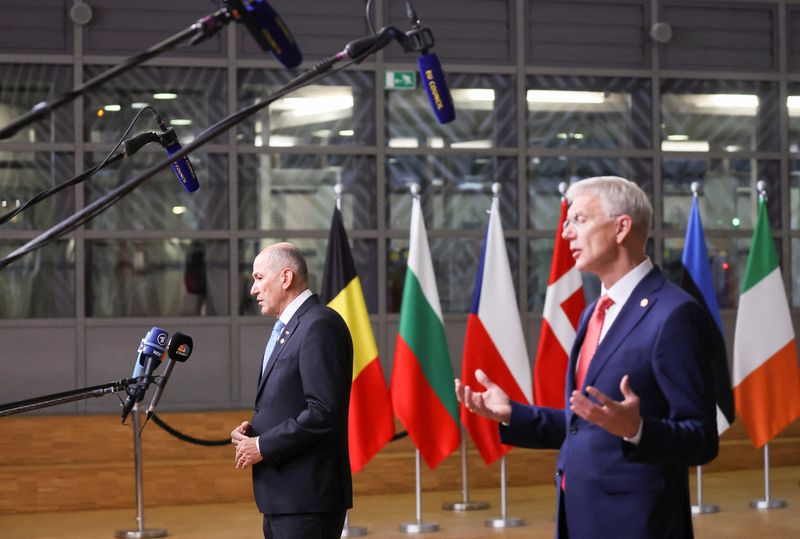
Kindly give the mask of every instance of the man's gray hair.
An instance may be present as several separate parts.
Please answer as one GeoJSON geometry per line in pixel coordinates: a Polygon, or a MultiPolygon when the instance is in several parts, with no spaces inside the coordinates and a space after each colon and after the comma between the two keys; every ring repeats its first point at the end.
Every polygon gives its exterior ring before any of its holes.
{"type": "Polygon", "coordinates": [[[578,195],[592,195],[597,196],[601,199],[604,210],[609,218],[625,214],[632,218],[634,229],[640,231],[646,237],[650,227],[653,211],[651,204],[643,190],[635,183],[627,179],[615,176],[601,176],[584,179],[573,184],[567,189],[566,198],[570,204],[578,195]]]}
{"type": "Polygon", "coordinates": [[[294,245],[290,243],[282,243],[274,245],[270,252],[268,262],[269,266],[274,269],[279,270],[288,266],[296,276],[306,284],[308,281],[308,268],[305,258],[299,249],[294,245]]]}

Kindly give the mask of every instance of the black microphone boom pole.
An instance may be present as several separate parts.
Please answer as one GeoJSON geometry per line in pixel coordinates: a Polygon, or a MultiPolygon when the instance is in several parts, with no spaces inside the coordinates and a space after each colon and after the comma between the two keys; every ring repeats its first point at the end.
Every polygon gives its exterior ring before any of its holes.
{"type": "Polygon", "coordinates": [[[344,60],[349,60],[353,63],[358,63],[368,56],[387,46],[393,40],[398,40],[406,47],[403,33],[392,27],[386,27],[374,36],[354,41],[343,50],[319,62],[262,101],[249,106],[220,120],[200,133],[193,141],[167,158],[162,160],[73,215],[50,228],[11,253],[0,259],[0,270],[26,254],[75,229],[102,212],[156,174],[172,165],[176,161],[285,95],[322,77],[337,63],[344,60]],[[358,45],[349,50],[352,43],[358,45]]]}
{"type": "Polygon", "coordinates": [[[199,35],[207,38],[214,34],[225,24],[229,23],[229,15],[226,7],[201,19],[186,29],[176,34],[138,54],[128,58],[118,65],[111,68],[80,85],[48,102],[42,102],[33,107],[30,111],[0,129],[0,140],[9,138],[26,126],[36,121],[57,108],[68,102],[73,100],[110,79],[174,47],[181,42],[199,35]]]}

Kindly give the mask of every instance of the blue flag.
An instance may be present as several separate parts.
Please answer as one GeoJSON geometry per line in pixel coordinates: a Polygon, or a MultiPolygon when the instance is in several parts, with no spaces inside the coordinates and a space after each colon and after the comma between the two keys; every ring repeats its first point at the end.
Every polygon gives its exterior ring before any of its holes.
{"type": "Polygon", "coordinates": [[[714,321],[712,338],[713,344],[713,351],[710,359],[714,375],[715,394],[717,405],[717,424],[720,435],[734,420],[735,416],[733,394],[718,304],[712,279],[709,259],[696,197],[694,197],[688,222],[682,259],[682,270],[681,287],[692,295],[707,311],[714,321]]]}

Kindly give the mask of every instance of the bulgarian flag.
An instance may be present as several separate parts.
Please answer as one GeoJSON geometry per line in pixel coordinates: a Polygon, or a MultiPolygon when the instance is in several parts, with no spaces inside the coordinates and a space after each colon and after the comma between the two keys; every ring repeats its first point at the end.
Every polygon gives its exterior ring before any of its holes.
{"type": "MultiPolygon", "coordinates": [[[[484,390],[475,377],[475,369],[482,369],[491,380],[504,390],[512,400],[528,404],[532,403],[532,376],[519,313],[499,212],[499,202],[496,196],[492,202],[483,251],[476,278],[472,305],[468,319],[462,363],[462,379],[465,384],[478,391],[484,390]]],[[[461,406],[461,419],[487,466],[511,450],[511,446],[501,444],[497,422],[478,416],[461,406]]]]}
{"type": "Polygon", "coordinates": [[[575,267],[574,260],[569,249],[569,242],[562,237],[563,224],[566,218],[568,207],[566,199],[562,197],[559,224],[557,229],[548,285],[546,292],[542,323],[534,370],[534,397],[536,406],[564,409],[566,371],[569,357],[576,335],[580,316],[586,305],[581,275],[575,267]]]}
{"type": "Polygon", "coordinates": [[[394,435],[394,422],[389,394],[387,389],[360,282],[356,272],[340,211],[336,207],[333,214],[326,255],[321,296],[323,302],[335,310],[343,317],[350,331],[354,349],[352,383],[349,410],[349,449],[351,470],[357,474],[394,435]]]}
{"type": "Polygon", "coordinates": [[[757,222],[745,271],[737,316],[734,343],[733,378],[735,406],[744,423],[754,446],[762,447],[800,415],[800,376],[796,343],[789,307],[767,214],[765,201],[762,196],[759,201],[757,222]]]}
{"type": "Polygon", "coordinates": [[[454,390],[454,377],[444,330],[443,320],[426,231],[419,200],[416,196],[412,205],[409,254],[401,305],[399,331],[396,342],[391,385],[391,396],[395,413],[404,426],[429,467],[433,470],[460,445],[460,431],[458,420],[458,404],[454,390]]]}

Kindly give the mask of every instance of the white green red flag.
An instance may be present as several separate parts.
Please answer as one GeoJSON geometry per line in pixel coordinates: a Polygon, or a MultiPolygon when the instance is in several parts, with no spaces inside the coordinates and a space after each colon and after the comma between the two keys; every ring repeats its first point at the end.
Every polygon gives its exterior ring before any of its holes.
{"type": "Polygon", "coordinates": [[[763,447],[783,429],[800,416],[800,374],[795,335],[777,254],[768,219],[764,197],[759,200],[758,215],[750,251],[744,275],[737,316],[734,342],[733,379],[735,406],[746,427],[749,436],[755,447],[763,447]]]}
{"type": "Polygon", "coordinates": [[[395,414],[402,423],[428,466],[433,470],[460,445],[460,430],[458,422],[458,405],[454,390],[454,377],[444,329],[443,319],[428,241],[419,200],[415,196],[412,205],[408,262],[401,304],[399,330],[397,337],[391,383],[391,396],[395,414]]]}

